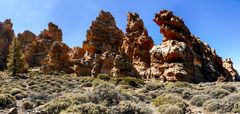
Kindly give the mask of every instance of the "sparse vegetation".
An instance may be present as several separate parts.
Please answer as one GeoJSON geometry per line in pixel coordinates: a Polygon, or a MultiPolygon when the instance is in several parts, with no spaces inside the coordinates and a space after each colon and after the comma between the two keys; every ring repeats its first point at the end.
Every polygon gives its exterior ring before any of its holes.
{"type": "Polygon", "coordinates": [[[161,82],[143,81],[143,80],[131,77],[112,78],[104,75],[97,78],[87,77],[76,77],[72,75],[64,74],[53,75],[49,74],[48,75],[35,72],[29,74],[29,79],[12,79],[9,77],[1,77],[0,84],[0,104],[1,110],[8,110],[8,108],[17,106],[16,102],[20,102],[18,108],[22,108],[23,113],[27,113],[27,111],[32,111],[36,109],[44,113],[51,114],[58,114],[81,113],[85,112],[92,113],[108,114],[113,112],[116,113],[130,113],[135,112],[139,114],[150,114],[154,112],[156,113],[169,114],[181,114],[188,113],[194,110],[190,108],[196,107],[202,111],[200,112],[234,113],[240,113],[240,94],[239,90],[240,84],[236,83],[210,83],[192,84],[184,82],[161,82]]]}

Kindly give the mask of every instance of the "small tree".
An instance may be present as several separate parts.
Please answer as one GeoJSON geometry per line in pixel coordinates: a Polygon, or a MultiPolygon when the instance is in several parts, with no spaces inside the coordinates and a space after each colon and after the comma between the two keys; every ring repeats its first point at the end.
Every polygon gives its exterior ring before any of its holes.
{"type": "Polygon", "coordinates": [[[8,61],[7,66],[8,70],[10,71],[12,76],[17,76],[18,74],[19,73],[23,71],[21,70],[23,67],[22,52],[19,42],[17,42],[17,38],[14,38],[14,39],[9,47],[8,61]]]}

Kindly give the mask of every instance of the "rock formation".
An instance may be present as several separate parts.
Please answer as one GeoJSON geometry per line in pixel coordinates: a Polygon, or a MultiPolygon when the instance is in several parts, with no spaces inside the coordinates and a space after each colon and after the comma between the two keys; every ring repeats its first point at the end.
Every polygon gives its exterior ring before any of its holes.
{"type": "Polygon", "coordinates": [[[233,79],[233,80],[238,81],[240,81],[240,77],[237,71],[237,70],[234,69],[232,60],[230,59],[232,58],[229,58],[224,61],[223,62],[223,66],[226,70],[227,73],[229,73],[230,77],[234,78],[233,79]]]}
{"type": "Polygon", "coordinates": [[[116,23],[114,17],[108,12],[101,11],[99,15],[96,19],[96,20],[92,22],[92,25],[91,25],[89,30],[87,30],[87,37],[86,41],[83,42],[83,49],[86,50],[89,55],[99,54],[103,54],[104,52],[108,51],[111,53],[119,53],[119,50],[122,44],[122,40],[124,36],[123,32],[116,26],[116,23]]]}
{"type": "Polygon", "coordinates": [[[218,80],[218,78],[222,76],[228,81],[233,79],[224,74],[224,70],[222,60],[216,53],[214,49],[210,48],[210,46],[200,40],[200,39],[193,36],[185,25],[182,19],[174,15],[171,11],[164,10],[157,14],[156,15],[154,20],[161,28],[160,32],[164,35],[163,42],[160,46],[155,46],[151,51],[151,76],[157,78],[170,81],[184,81],[197,83],[200,82],[210,81],[214,81],[218,80]]]}
{"type": "Polygon", "coordinates": [[[39,66],[43,65],[43,61],[47,56],[47,55],[51,48],[53,43],[56,42],[62,42],[62,32],[60,28],[58,28],[58,26],[50,22],[48,25],[48,29],[43,30],[39,36],[37,38],[36,47],[34,56],[36,64],[35,62],[34,66],[39,66]]]}
{"type": "Polygon", "coordinates": [[[79,47],[73,47],[70,51],[69,53],[70,59],[79,59],[84,57],[85,51],[85,50],[79,47]]]}
{"type": "Polygon", "coordinates": [[[2,70],[6,68],[7,59],[8,51],[9,46],[14,37],[14,32],[12,28],[13,28],[13,24],[12,24],[10,19],[6,19],[3,23],[1,21],[0,24],[0,70],[2,70]]]}
{"type": "Polygon", "coordinates": [[[124,36],[122,48],[124,51],[128,56],[128,57],[131,61],[133,66],[134,66],[141,76],[144,76],[144,72],[150,67],[150,54],[149,52],[150,50],[153,46],[153,42],[152,38],[148,36],[148,33],[146,29],[142,20],[137,13],[128,13],[127,25],[125,37],[124,36]]]}
{"type": "Polygon", "coordinates": [[[35,63],[34,57],[36,45],[36,35],[30,31],[27,30],[22,33],[19,33],[17,37],[18,38],[18,42],[19,42],[22,48],[22,51],[24,56],[23,58],[25,70],[26,69],[30,68],[28,67],[33,67],[33,66],[35,63]]]}
{"type": "Polygon", "coordinates": [[[59,42],[54,42],[51,47],[51,49],[48,54],[46,59],[45,60],[45,64],[43,66],[43,70],[46,71],[64,71],[66,73],[70,73],[74,72],[70,69],[71,64],[70,63],[69,55],[68,54],[70,50],[70,49],[66,44],[59,42]]]}

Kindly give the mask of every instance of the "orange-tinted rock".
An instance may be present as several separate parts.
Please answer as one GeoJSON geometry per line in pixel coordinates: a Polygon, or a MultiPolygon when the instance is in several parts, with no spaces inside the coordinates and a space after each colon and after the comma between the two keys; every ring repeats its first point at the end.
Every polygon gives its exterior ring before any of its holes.
{"type": "Polygon", "coordinates": [[[2,70],[6,68],[7,59],[8,51],[9,46],[14,37],[14,32],[12,28],[13,26],[13,24],[12,24],[10,19],[6,19],[3,23],[1,21],[0,24],[0,70],[2,70]]]}
{"type": "Polygon", "coordinates": [[[118,53],[120,48],[122,44],[122,40],[124,36],[123,32],[116,26],[116,23],[114,17],[108,12],[101,11],[98,17],[92,23],[89,30],[87,30],[87,37],[86,41],[83,42],[83,49],[87,51],[90,55],[98,54],[102,54],[107,51],[108,51],[111,53],[118,53]]]}
{"type": "MultiPolygon", "coordinates": [[[[70,59],[68,54],[70,50],[70,49],[66,44],[58,42],[54,42],[52,45],[51,50],[49,52],[45,61],[46,61],[45,67],[49,67],[49,70],[56,71],[64,71],[65,73],[69,73],[73,72],[70,68],[70,59]]],[[[48,69],[46,68],[45,68],[43,69],[48,69]]]]}
{"type": "Polygon", "coordinates": [[[154,20],[161,28],[160,32],[164,35],[163,42],[160,46],[155,46],[151,51],[151,64],[153,72],[150,73],[152,77],[163,79],[170,81],[186,81],[195,83],[209,81],[217,81],[219,77],[224,77],[228,82],[233,79],[225,74],[223,66],[221,57],[217,55],[214,49],[213,49],[207,44],[199,40],[200,39],[193,36],[185,25],[182,19],[174,15],[171,11],[164,10],[157,14],[156,15],[154,20]]]}
{"type": "Polygon", "coordinates": [[[224,61],[223,62],[223,66],[226,70],[228,74],[229,72],[230,77],[232,77],[234,81],[240,81],[240,77],[237,71],[238,70],[235,70],[233,66],[233,61],[232,63],[231,58],[229,58],[224,61]]]}
{"type": "Polygon", "coordinates": [[[125,37],[124,36],[122,48],[124,51],[128,56],[133,65],[139,73],[140,74],[144,74],[144,73],[150,66],[150,54],[149,52],[150,50],[153,46],[153,42],[152,38],[148,36],[148,33],[146,29],[142,20],[137,13],[128,13],[127,25],[125,37]]]}
{"type": "Polygon", "coordinates": [[[73,47],[69,53],[70,59],[79,59],[84,57],[85,51],[85,50],[79,47],[73,47]]]}
{"type": "Polygon", "coordinates": [[[18,42],[19,40],[21,47],[22,45],[22,50],[24,57],[23,56],[24,65],[26,69],[30,67],[33,67],[34,63],[35,65],[34,53],[35,55],[36,41],[36,35],[30,31],[26,30],[27,31],[22,32],[24,33],[18,34],[18,42]]]}
{"type": "Polygon", "coordinates": [[[34,55],[36,63],[35,62],[34,66],[39,66],[43,65],[43,61],[45,57],[46,59],[48,52],[49,52],[51,48],[53,43],[57,41],[58,42],[62,42],[62,32],[60,28],[58,28],[58,26],[50,22],[48,25],[48,29],[43,30],[39,36],[37,38],[35,53],[34,55]]]}

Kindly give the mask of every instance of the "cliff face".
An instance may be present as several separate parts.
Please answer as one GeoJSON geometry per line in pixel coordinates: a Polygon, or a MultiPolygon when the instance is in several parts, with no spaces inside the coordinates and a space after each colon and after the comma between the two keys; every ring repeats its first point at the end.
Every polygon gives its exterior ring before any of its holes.
{"type": "Polygon", "coordinates": [[[214,49],[213,49],[207,44],[203,42],[198,38],[191,34],[189,30],[185,25],[182,19],[174,15],[171,11],[164,10],[157,14],[156,15],[154,21],[161,27],[160,31],[164,36],[162,44],[154,47],[151,51],[151,59],[152,57],[151,65],[154,72],[152,73],[154,77],[161,78],[165,80],[174,81],[182,81],[195,82],[216,81],[220,77],[224,77],[224,79],[229,81],[232,80],[232,77],[228,76],[224,73],[223,63],[221,58],[217,55],[214,49]]]}
{"type": "Polygon", "coordinates": [[[8,53],[8,49],[10,44],[14,37],[14,32],[12,28],[13,26],[13,24],[12,24],[10,19],[6,19],[4,22],[0,22],[0,70],[6,69],[7,57],[8,53]]]}
{"type": "Polygon", "coordinates": [[[144,73],[150,66],[150,54],[149,52],[150,50],[153,46],[153,42],[152,38],[148,36],[148,33],[146,29],[142,20],[137,13],[128,13],[127,25],[125,37],[124,36],[122,48],[127,55],[130,60],[132,64],[143,78],[146,78],[144,77],[144,73]]]}

